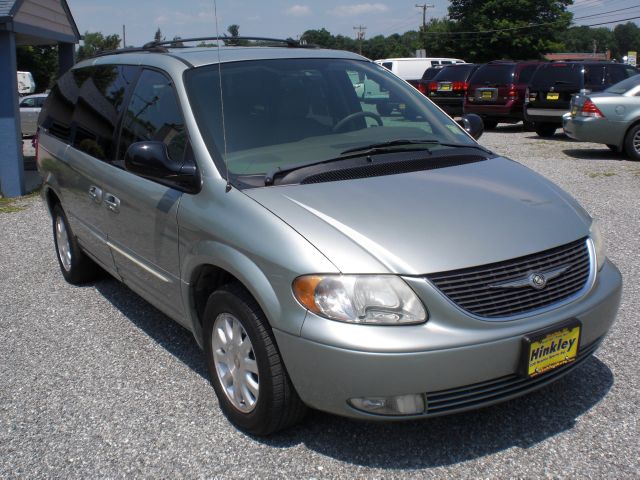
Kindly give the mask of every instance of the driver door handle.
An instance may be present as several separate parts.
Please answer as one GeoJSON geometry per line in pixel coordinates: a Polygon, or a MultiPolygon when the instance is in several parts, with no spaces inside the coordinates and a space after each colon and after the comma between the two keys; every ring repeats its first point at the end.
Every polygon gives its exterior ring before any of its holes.
{"type": "Polygon", "coordinates": [[[111,211],[118,214],[120,205],[120,200],[112,194],[108,193],[106,193],[104,198],[104,202],[107,208],[111,211]]]}
{"type": "Polygon", "coordinates": [[[102,191],[99,187],[93,185],[89,187],[88,193],[89,197],[96,203],[101,203],[102,199],[103,192],[102,191]]]}

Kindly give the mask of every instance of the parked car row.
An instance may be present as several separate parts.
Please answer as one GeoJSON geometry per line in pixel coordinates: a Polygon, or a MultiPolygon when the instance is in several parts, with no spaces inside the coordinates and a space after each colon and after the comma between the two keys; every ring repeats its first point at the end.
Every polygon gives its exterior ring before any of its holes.
{"type": "Polygon", "coordinates": [[[486,129],[495,128],[499,122],[512,123],[523,121],[541,137],[553,136],[558,128],[563,127],[568,136],[579,140],[605,144],[615,151],[625,151],[632,159],[640,159],[640,97],[640,77],[637,69],[631,66],[612,62],[584,61],[557,62],[521,61],[494,61],[481,65],[468,63],[436,66],[426,69],[416,88],[451,116],[474,113],[482,117],[486,129]]]}

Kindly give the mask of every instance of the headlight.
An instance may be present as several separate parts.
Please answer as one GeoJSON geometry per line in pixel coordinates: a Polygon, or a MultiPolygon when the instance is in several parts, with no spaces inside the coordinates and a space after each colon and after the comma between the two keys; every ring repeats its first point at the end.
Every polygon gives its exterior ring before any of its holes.
{"type": "Polygon", "coordinates": [[[330,319],[350,323],[374,324],[381,325],[414,324],[426,322],[427,318],[426,310],[417,296],[401,278],[394,276],[323,275],[310,275],[297,278],[293,283],[293,291],[296,298],[304,307],[317,314],[330,319]]]}
{"type": "Polygon", "coordinates": [[[597,269],[599,271],[603,268],[606,258],[606,251],[604,239],[601,232],[598,221],[594,219],[591,226],[590,231],[590,236],[593,242],[595,250],[597,269]]]}

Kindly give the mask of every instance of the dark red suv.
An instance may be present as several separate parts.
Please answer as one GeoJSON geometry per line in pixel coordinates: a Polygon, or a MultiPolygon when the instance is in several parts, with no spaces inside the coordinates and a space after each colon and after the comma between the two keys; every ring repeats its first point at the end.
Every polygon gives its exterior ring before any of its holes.
{"type": "Polygon", "coordinates": [[[479,67],[469,81],[469,85],[464,103],[464,113],[474,113],[480,115],[483,119],[486,129],[494,128],[499,123],[514,123],[523,120],[523,108],[526,89],[531,78],[536,70],[543,63],[536,61],[493,61],[479,67]]]}

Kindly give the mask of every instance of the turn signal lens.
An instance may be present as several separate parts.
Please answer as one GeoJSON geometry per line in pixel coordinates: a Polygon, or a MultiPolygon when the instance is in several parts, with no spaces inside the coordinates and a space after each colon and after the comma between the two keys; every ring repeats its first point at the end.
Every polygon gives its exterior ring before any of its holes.
{"type": "Polygon", "coordinates": [[[402,279],[396,276],[348,275],[309,275],[296,278],[292,285],[294,296],[302,305],[315,314],[334,320],[350,323],[385,325],[412,324],[422,323],[427,320],[427,312],[418,297],[402,279]]]}

